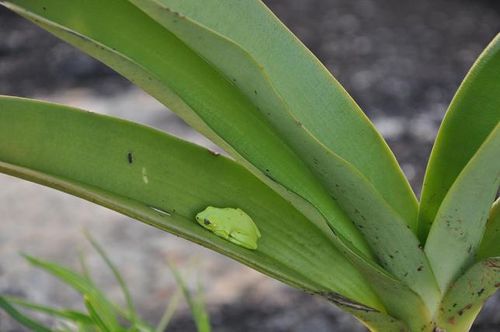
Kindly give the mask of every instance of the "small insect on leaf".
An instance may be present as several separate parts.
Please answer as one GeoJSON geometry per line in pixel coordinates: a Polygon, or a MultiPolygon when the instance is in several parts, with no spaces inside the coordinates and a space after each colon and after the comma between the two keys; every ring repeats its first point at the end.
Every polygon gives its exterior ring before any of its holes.
{"type": "Polygon", "coordinates": [[[238,208],[219,208],[210,206],[196,215],[197,222],[203,227],[214,233],[216,235],[242,247],[253,250],[257,249],[257,245],[258,239],[262,236],[257,226],[248,214],[238,208]]]}

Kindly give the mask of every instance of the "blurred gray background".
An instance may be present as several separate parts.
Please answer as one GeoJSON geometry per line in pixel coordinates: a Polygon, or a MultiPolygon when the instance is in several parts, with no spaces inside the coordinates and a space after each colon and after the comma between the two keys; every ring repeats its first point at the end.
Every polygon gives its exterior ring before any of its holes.
{"type": "MultiPolygon", "coordinates": [[[[17,253],[24,252],[76,267],[78,251],[84,252],[97,279],[113,297],[120,298],[119,290],[99,260],[83,239],[82,229],[87,228],[105,247],[124,273],[143,316],[152,322],[158,320],[164,305],[175,291],[175,283],[164,262],[166,257],[172,258],[190,281],[195,276],[200,277],[206,289],[206,300],[215,331],[364,331],[360,324],[328,303],[285,286],[217,254],[92,204],[46,188],[0,174],[0,293],[14,294],[44,303],[78,307],[78,296],[47,275],[29,267],[17,253]]],[[[323,62],[358,102],[388,141],[415,190],[419,194],[423,174],[432,143],[447,106],[468,69],[485,46],[500,30],[500,0],[424,0],[416,1],[394,0],[267,0],[267,4],[285,23],[323,62]]],[[[206,146],[214,147],[161,105],[106,67],[26,21],[0,7],[0,93],[37,98],[60,102],[145,123],[206,146]]],[[[500,297],[496,296],[485,307],[472,331],[500,331],[500,297]]],[[[176,315],[170,331],[195,331],[184,304],[176,315]]],[[[0,332],[24,331],[0,312],[0,332]]]]}

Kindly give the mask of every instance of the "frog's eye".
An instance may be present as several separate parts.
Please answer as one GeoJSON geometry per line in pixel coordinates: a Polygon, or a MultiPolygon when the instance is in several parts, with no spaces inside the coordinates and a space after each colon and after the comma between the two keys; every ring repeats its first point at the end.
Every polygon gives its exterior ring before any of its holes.
{"type": "Polygon", "coordinates": [[[204,225],[209,225],[212,223],[207,219],[205,218],[203,221],[204,225]]]}

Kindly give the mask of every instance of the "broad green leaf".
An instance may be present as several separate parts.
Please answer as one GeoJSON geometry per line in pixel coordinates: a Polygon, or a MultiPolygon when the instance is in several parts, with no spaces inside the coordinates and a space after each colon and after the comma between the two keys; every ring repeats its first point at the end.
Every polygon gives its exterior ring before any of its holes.
{"type": "Polygon", "coordinates": [[[451,187],[443,201],[430,231],[425,248],[441,290],[445,292],[452,282],[468,268],[473,261],[480,244],[491,205],[494,200],[500,185],[500,123],[496,127],[464,168],[451,187]]]}
{"type": "Polygon", "coordinates": [[[313,292],[332,291],[377,310],[385,311],[376,296],[359,273],[334,246],[330,237],[311,223],[285,200],[243,168],[231,160],[149,128],[124,121],[56,105],[3,96],[0,100],[0,171],[59,189],[107,207],[215,250],[286,283],[313,292]],[[257,251],[247,250],[218,237],[198,225],[193,217],[208,205],[220,207],[240,207],[252,217],[262,234],[257,251]]]}
{"type": "Polygon", "coordinates": [[[10,303],[30,310],[46,314],[55,317],[62,319],[69,320],[73,322],[87,325],[92,323],[91,318],[87,314],[77,311],[65,309],[61,309],[55,308],[40,304],[33,303],[29,301],[19,298],[7,296],[4,296],[4,299],[10,303]]]}
{"type": "Polygon", "coordinates": [[[188,123],[225,149],[261,179],[283,195],[311,219],[324,228],[324,221],[310,208],[311,203],[323,216],[334,223],[336,231],[367,256],[371,255],[369,248],[358,230],[306,165],[263,115],[257,109],[256,105],[241,92],[239,88],[176,37],[136,7],[126,1],[114,0],[103,2],[99,0],[79,0],[68,2],[53,0],[16,0],[4,2],[7,6],[56,35],[104,62],[142,88],[181,116],[188,123]]]}
{"type": "Polygon", "coordinates": [[[498,198],[491,208],[485,230],[481,245],[477,254],[478,258],[500,257],[500,198],[498,198]]]}
{"type": "Polygon", "coordinates": [[[450,331],[464,332],[469,330],[475,318],[486,300],[500,288],[500,257],[491,257],[475,264],[460,277],[451,287],[443,299],[439,312],[438,319],[438,325],[443,329],[450,331]]]}
{"type": "MultiPolygon", "coordinates": [[[[439,298],[438,289],[426,258],[419,246],[419,242],[412,231],[408,229],[408,224],[413,225],[416,220],[414,214],[409,223],[389,205],[385,199],[369,180],[352,165],[320,142],[302,122],[301,114],[308,115],[313,114],[313,110],[294,107],[278,94],[279,83],[271,80],[273,71],[269,72],[248,53],[232,41],[195,22],[190,15],[191,11],[202,16],[214,11],[214,19],[228,8],[238,15],[249,12],[258,11],[252,16],[260,17],[264,25],[278,22],[273,17],[260,14],[264,8],[254,1],[240,2],[245,7],[245,11],[234,8],[242,5],[212,6],[201,14],[195,10],[201,6],[200,2],[184,1],[180,5],[177,1],[163,0],[131,0],[205,58],[226,74],[228,80],[233,80],[252,101],[257,105],[259,110],[279,131],[320,180],[359,229],[384,266],[395,275],[404,281],[425,298],[427,302],[436,305],[439,298]]],[[[332,89],[341,94],[347,95],[340,86],[328,81],[332,89]]],[[[363,124],[367,129],[371,125],[363,117],[363,124]]],[[[391,188],[390,181],[384,178],[387,182],[383,189],[391,188]]],[[[399,191],[393,190],[397,197],[405,197],[399,191]]],[[[372,136],[370,146],[376,145],[372,136]]],[[[335,220],[330,224],[335,231],[335,220]]],[[[361,148],[357,153],[366,155],[361,148]]],[[[329,132],[335,131],[335,123],[329,132]]],[[[337,105],[332,105],[334,114],[337,105]]],[[[408,212],[408,206],[401,207],[408,212]]],[[[288,97],[286,88],[283,93],[288,97]]],[[[383,174],[392,174],[389,170],[383,174]]],[[[358,114],[355,119],[361,119],[358,114]]]]}
{"type": "MultiPolygon", "coordinates": [[[[258,0],[239,1],[225,0],[209,0],[201,2],[194,0],[130,0],[162,24],[190,47],[220,70],[242,90],[248,98],[257,103],[261,112],[290,139],[296,139],[291,146],[307,151],[310,145],[294,134],[297,129],[306,130],[323,145],[357,168],[414,230],[416,230],[417,202],[391,151],[360,109],[343,88],[301,42],[258,0]],[[282,112],[289,112],[294,118],[283,119],[282,112]],[[280,100],[286,103],[285,111],[279,106],[280,100]],[[270,93],[275,93],[278,100],[270,100],[270,93]]],[[[314,165],[314,156],[309,156],[310,165],[314,165]]]]}
{"type": "Polygon", "coordinates": [[[53,331],[42,324],[34,320],[33,320],[17,310],[17,309],[13,307],[11,303],[4,297],[0,295],[0,308],[4,310],[7,313],[14,319],[22,325],[34,331],[41,332],[50,332],[53,331]]]}
{"type": "Polygon", "coordinates": [[[500,82],[499,78],[500,68],[500,35],[497,35],[474,64],[462,83],[450,105],[437,136],[427,168],[423,186],[419,216],[419,235],[422,241],[425,240],[442,202],[459,175],[500,121],[500,82]]]}

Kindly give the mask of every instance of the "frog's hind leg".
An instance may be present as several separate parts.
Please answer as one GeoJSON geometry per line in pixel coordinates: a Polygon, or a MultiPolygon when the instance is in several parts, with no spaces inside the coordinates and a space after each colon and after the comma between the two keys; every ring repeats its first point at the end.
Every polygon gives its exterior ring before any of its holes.
{"type": "Polygon", "coordinates": [[[248,249],[255,250],[257,249],[257,244],[256,239],[240,233],[230,233],[229,236],[228,240],[231,242],[248,249]]]}

